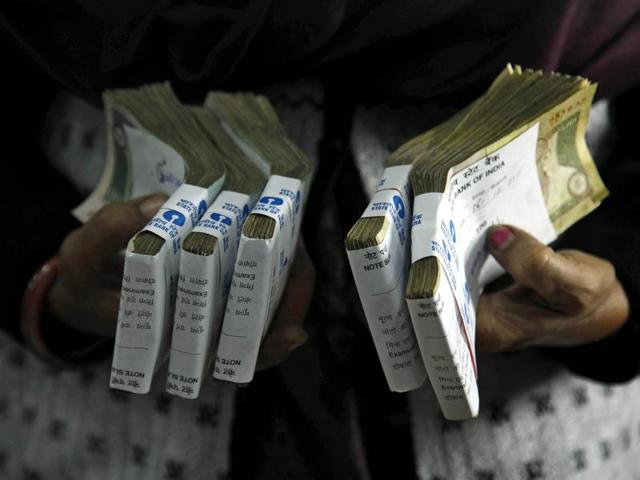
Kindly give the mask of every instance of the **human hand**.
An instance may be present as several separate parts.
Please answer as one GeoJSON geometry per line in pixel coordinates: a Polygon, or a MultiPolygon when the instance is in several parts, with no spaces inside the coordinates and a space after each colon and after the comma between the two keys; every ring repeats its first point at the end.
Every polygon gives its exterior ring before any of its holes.
{"type": "Polygon", "coordinates": [[[142,197],[123,203],[116,203],[105,206],[94,215],[86,224],[70,233],[62,243],[59,253],[59,274],[48,296],[50,310],[61,321],[71,327],[82,332],[97,335],[114,337],[115,333],[124,265],[124,257],[121,253],[132,236],[141,230],[167,199],[166,195],[159,194],[142,197]]]}
{"type": "MultiPolygon", "coordinates": [[[[165,195],[153,195],[136,199],[129,202],[111,204],[102,209],[84,225],[68,235],[63,242],[59,254],[59,275],[49,294],[50,309],[62,322],[81,332],[105,336],[115,336],[124,262],[124,257],[121,253],[132,236],[143,228],[166,200],[165,195]]],[[[315,281],[315,270],[301,240],[292,267],[290,277],[272,325],[262,344],[258,361],[258,369],[264,369],[280,363],[295,349],[306,342],[307,335],[302,325],[311,300],[315,281]]]]}
{"type": "Polygon", "coordinates": [[[477,343],[479,350],[498,351],[510,350],[532,345],[541,346],[573,346],[597,341],[612,333],[625,322],[629,313],[628,300],[611,264],[605,260],[576,250],[566,250],[555,252],[522,230],[511,226],[495,226],[488,232],[487,239],[489,251],[511,276],[515,282],[507,288],[480,296],[477,312],[477,343]]]}
{"type": "Polygon", "coordinates": [[[311,302],[315,284],[315,268],[307,252],[302,239],[298,244],[296,255],[285,290],[271,326],[260,347],[256,370],[262,370],[282,363],[292,351],[306,343],[308,336],[303,326],[306,315],[311,302]]]}

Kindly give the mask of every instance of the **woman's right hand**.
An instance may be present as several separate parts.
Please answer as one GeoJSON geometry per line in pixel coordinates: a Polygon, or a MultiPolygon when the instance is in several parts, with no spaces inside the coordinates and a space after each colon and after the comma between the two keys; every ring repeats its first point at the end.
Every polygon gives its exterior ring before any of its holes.
{"type": "Polygon", "coordinates": [[[493,226],[487,236],[488,249],[515,282],[507,288],[480,296],[477,312],[477,344],[479,349],[491,351],[511,350],[531,345],[540,346],[572,346],[594,342],[609,335],[622,326],[629,314],[629,303],[623,288],[616,277],[614,268],[607,260],[576,250],[564,250],[556,252],[516,226],[493,226]]]}

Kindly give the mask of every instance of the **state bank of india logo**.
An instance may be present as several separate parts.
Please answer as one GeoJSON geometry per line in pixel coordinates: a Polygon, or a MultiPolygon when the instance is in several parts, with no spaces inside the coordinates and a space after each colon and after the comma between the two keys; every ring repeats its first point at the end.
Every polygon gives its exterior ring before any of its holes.
{"type": "Polygon", "coordinates": [[[394,195],[392,199],[396,212],[397,212],[400,219],[404,219],[406,213],[403,201],[401,197],[397,195],[394,195]]]}
{"type": "Polygon", "coordinates": [[[259,203],[264,204],[276,206],[282,205],[284,203],[283,199],[276,197],[268,196],[264,196],[260,199],[259,203]]]}
{"type": "Polygon", "coordinates": [[[199,218],[206,212],[207,208],[207,204],[205,200],[203,200],[199,203],[198,210],[198,218],[199,218]]]}
{"type": "Polygon", "coordinates": [[[211,220],[221,223],[225,225],[231,225],[232,223],[232,218],[214,211],[210,216],[211,220]]]}
{"type": "Polygon", "coordinates": [[[295,213],[297,214],[299,211],[300,206],[301,202],[301,194],[299,190],[296,192],[295,207],[295,213]]]}
{"type": "Polygon", "coordinates": [[[171,209],[166,209],[162,216],[165,220],[177,226],[182,226],[185,224],[186,218],[181,212],[171,209]]]}

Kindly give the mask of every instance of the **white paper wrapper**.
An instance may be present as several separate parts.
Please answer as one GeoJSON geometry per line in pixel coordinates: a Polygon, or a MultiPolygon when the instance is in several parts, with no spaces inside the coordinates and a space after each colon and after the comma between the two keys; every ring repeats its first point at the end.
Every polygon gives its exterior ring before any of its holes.
{"type": "Polygon", "coordinates": [[[241,236],[240,242],[215,362],[214,377],[218,379],[241,384],[250,382],[253,378],[261,342],[268,328],[285,286],[290,265],[293,259],[301,222],[303,194],[301,180],[274,175],[270,177],[262,196],[252,212],[273,218],[276,222],[275,233],[271,239],[257,239],[241,236]]]}
{"type": "Polygon", "coordinates": [[[493,258],[487,260],[488,254],[485,247],[486,230],[492,225],[500,223],[512,224],[528,231],[545,243],[552,241],[556,234],[548,215],[538,178],[535,155],[538,130],[537,124],[512,141],[488,156],[481,152],[472,157],[451,173],[445,193],[428,193],[415,197],[412,227],[412,263],[429,256],[436,256],[440,262],[441,271],[440,282],[434,298],[407,300],[412,320],[429,377],[444,414],[448,419],[462,419],[476,416],[478,411],[477,374],[475,352],[475,307],[483,287],[502,272],[493,258]]]}
{"type": "Polygon", "coordinates": [[[389,387],[392,391],[403,392],[418,388],[423,384],[426,375],[405,301],[405,295],[410,255],[410,247],[409,228],[411,216],[410,200],[411,194],[408,176],[412,166],[386,167],[378,188],[362,217],[387,217],[390,225],[383,241],[375,247],[351,251],[346,250],[371,334],[389,387]]]}
{"type": "Polygon", "coordinates": [[[250,211],[251,201],[249,195],[223,190],[192,231],[205,233],[218,239],[213,253],[207,256],[197,255],[183,250],[181,255],[176,304],[167,382],[167,392],[189,399],[197,398],[215,352],[234,267],[242,226],[250,211]]]}
{"type": "Polygon", "coordinates": [[[435,394],[446,418],[450,420],[461,420],[477,416],[479,405],[475,360],[469,347],[466,336],[452,291],[447,284],[438,290],[434,298],[407,301],[424,362],[435,394]]]}
{"type": "Polygon", "coordinates": [[[144,229],[162,237],[166,241],[159,253],[153,256],[134,253],[132,240],[127,248],[110,383],[110,387],[136,393],[148,393],[154,372],[166,359],[169,326],[173,320],[181,243],[184,238],[198,221],[217,192],[213,189],[209,189],[183,184],[173,194],[144,229]]]}

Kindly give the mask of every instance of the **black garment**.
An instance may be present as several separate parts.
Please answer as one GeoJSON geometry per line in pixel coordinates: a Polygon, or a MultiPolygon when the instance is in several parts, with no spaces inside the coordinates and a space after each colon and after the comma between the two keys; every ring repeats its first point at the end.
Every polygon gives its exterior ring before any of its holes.
{"type": "Polygon", "coordinates": [[[616,0],[603,3],[598,0],[496,0],[486,4],[469,0],[335,0],[305,3],[294,0],[244,0],[208,2],[173,0],[115,0],[107,4],[96,0],[64,0],[53,3],[34,0],[8,0],[0,5],[0,25],[12,42],[38,63],[60,85],[97,101],[102,89],[168,79],[183,96],[197,97],[214,86],[230,89],[253,87],[303,74],[337,71],[350,95],[366,95],[378,102],[391,96],[412,99],[454,98],[463,103],[482,90],[507,62],[583,75],[600,83],[600,95],[614,96],[640,83],[640,3],[636,0],[616,0]]]}
{"type": "Polygon", "coordinates": [[[9,46],[6,37],[0,34],[0,53],[8,68],[4,69],[0,91],[0,104],[3,110],[2,142],[4,151],[5,182],[0,192],[0,204],[4,206],[2,252],[5,281],[2,290],[3,315],[0,321],[0,326],[18,337],[18,321],[22,295],[30,278],[43,263],[54,254],[66,235],[79,224],[68,212],[83,199],[71,184],[50,165],[39,147],[39,135],[44,114],[59,87],[21,52],[9,46]]]}
{"type": "Polygon", "coordinates": [[[634,125],[638,124],[634,117],[640,106],[640,87],[636,87],[617,98],[611,109],[617,145],[613,152],[611,161],[601,168],[603,179],[610,191],[610,196],[598,209],[569,229],[557,244],[557,248],[576,248],[610,260],[615,267],[617,276],[625,289],[631,308],[631,317],[616,333],[600,341],[589,345],[565,349],[546,349],[545,351],[568,366],[577,373],[597,380],[611,382],[624,382],[636,376],[640,371],[640,202],[636,186],[640,180],[640,156],[634,143],[634,125]]]}

